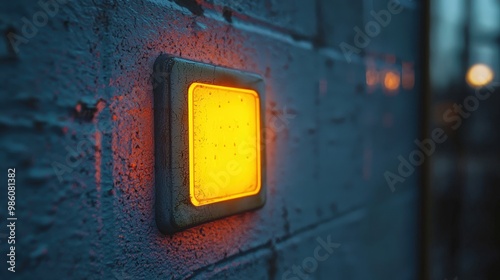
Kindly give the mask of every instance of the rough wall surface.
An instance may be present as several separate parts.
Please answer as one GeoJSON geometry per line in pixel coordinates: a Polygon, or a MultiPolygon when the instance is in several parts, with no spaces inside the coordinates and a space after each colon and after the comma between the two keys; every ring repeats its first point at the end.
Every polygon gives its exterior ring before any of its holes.
{"type": "MultiPolygon", "coordinates": [[[[352,45],[356,34],[353,28],[374,20],[371,12],[387,8],[386,0],[318,1],[293,0],[231,1],[222,0],[188,1],[147,0],[126,2],[118,0],[50,2],[57,5],[44,23],[35,14],[45,9],[36,1],[23,0],[2,3],[0,26],[4,35],[0,48],[1,91],[2,96],[0,121],[2,177],[7,168],[16,168],[17,180],[16,274],[6,270],[6,231],[1,230],[0,279],[118,279],[180,279],[184,278],[271,279],[413,279],[417,277],[418,249],[418,174],[412,174],[392,192],[384,176],[385,171],[397,172],[399,155],[407,156],[415,147],[412,141],[418,137],[418,78],[415,86],[388,92],[379,84],[367,84],[368,69],[400,69],[404,62],[418,69],[417,52],[419,6],[409,1],[401,1],[403,10],[392,19],[368,45],[346,59],[339,45],[343,41],[352,45]],[[162,53],[256,73],[264,77],[266,85],[266,114],[268,133],[266,143],[268,200],[263,209],[212,222],[171,236],[162,235],[156,227],[154,215],[153,62],[162,53]],[[325,259],[318,262],[315,249],[328,240],[336,244],[333,250],[323,249],[325,259]],[[37,24],[36,31],[30,30],[24,18],[37,24]],[[11,36],[15,33],[28,39],[21,42],[11,36]]],[[[5,221],[7,200],[1,189],[0,220],[5,221]]]]}

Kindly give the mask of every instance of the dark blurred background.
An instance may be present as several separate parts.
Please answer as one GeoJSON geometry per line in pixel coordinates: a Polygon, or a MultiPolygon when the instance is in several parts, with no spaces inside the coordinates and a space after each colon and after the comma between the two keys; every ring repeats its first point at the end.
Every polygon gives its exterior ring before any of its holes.
{"type": "MultiPolygon", "coordinates": [[[[429,65],[428,69],[430,90],[429,107],[429,129],[444,127],[450,139],[438,146],[435,156],[431,157],[428,201],[423,204],[429,208],[429,216],[431,223],[430,257],[431,279],[450,279],[449,271],[456,271],[458,279],[499,279],[500,271],[500,99],[500,1],[492,0],[430,0],[429,65]],[[446,111],[453,108],[454,104],[463,105],[465,113],[460,117],[464,123],[446,120],[446,111]],[[474,100],[470,97],[479,92],[484,93],[484,100],[474,100]]],[[[454,114],[448,114],[448,118],[453,118],[454,114]]]]}

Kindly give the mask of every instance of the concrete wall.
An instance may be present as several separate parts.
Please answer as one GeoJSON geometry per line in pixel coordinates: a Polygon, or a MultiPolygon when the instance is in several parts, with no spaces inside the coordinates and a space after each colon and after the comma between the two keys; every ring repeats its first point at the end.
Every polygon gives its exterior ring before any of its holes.
{"type": "MultiPolygon", "coordinates": [[[[362,27],[374,19],[370,12],[388,8],[386,0],[318,1],[292,0],[233,1],[219,0],[70,1],[61,4],[43,25],[42,8],[35,0],[3,2],[0,14],[0,28],[4,37],[0,41],[1,101],[0,116],[2,173],[15,166],[17,177],[17,245],[16,274],[6,271],[6,234],[1,240],[0,279],[179,279],[183,278],[276,279],[415,279],[417,275],[418,251],[418,173],[412,174],[392,192],[383,176],[386,171],[397,173],[399,155],[406,157],[414,149],[419,127],[419,75],[415,85],[389,92],[379,83],[366,85],[367,72],[384,73],[388,68],[400,73],[403,62],[419,74],[419,4],[401,0],[401,9],[366,46],[355,43],[355,26],[362,27]],[[152,74],[153,62],[162,53],[257,73],[264,77],[266,84],[266,117],[272,130],[266,151],[268,199],[263,209],[212,222],[166,237],[156,229],[154,214],[154,160],[152,74]],[[329,241],[336,244],[324,261],[314,261],[316,248],[329,241]],[[344,41],[360,51],[346,58],[339,46],[344,41]],[[38,30],[30,32],[24,17],[32,23],[34,15],[38,30]]],[[[7,203],[2,188],[1,209],[7,203]]],[[[5,221],[6,211],[0,210],[0,220],[5,221]]]]}

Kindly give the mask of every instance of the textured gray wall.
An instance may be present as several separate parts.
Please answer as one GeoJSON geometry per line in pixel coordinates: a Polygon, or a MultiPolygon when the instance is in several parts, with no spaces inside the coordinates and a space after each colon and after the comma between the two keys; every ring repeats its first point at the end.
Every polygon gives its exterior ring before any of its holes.
{"type": "MultiPolygon", "coordinates": [[[[414,2],[401,0],[403,11],[393,16],[389,24],[348,62],[339,46],[342,41],[352,45],[356,32],[352,29],[373,20],[371,12],[387,8],[386,0],[318,1],[293,0],[233,1],[220,0],[192,1],[147,0],[141,1],[71,1],[58,5],[58,10],[33,32],[23,28],[42,7],[35,1],[2,2],[0,27],[4,36],[0,41],[1,101],[0,117],[2,177],[9,166],[17,169],[17,254],[15,275],[6,270],[6,234],[0,240],[0,279],[175,279],[179,278],[280,279],[416,279],[418,258],[418,174],[411,175],[392,192],[383,176],[385,171],[397,172],[399,154],[406,156],[413,150],[419,127],[419,76],[415,87],[388,94],[380,85],[368,88],[365,79],[368,66],[379,69],[400,68],[403,62],[413,63],[418,74],[419,7],[414,2]],[[153,62],[162,53],[257,73],[264,77],[266,84],[266,117],[268,121],[267,171],[268,199],[263,209],[212,222],[171,236],[162,235],[156,228],[154,216],[154,160],[152,74],[153,62]],[[318,238],[338,244],[325,260],[314,265],[315,250],[321,243],[318,238]],[[308,266],[296,273],[293,266],[308,266]]],[[[6,188],[2,190],[0,209],[4,209],[6,188]]],[[[0,220],[4,223],[7,211],[0,210],[0,220]]]]}

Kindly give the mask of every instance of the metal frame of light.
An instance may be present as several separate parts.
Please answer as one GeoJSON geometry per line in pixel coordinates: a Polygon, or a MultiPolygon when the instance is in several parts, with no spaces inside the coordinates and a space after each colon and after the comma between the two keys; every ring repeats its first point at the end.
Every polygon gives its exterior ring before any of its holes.
{"type": "Polygon", "coordinates": [[[164,55],[160,55],[156,60],[153,73],[155,124],[155,179],[156,197],[155,206],[157,226],[161,232],[170,234],[197,225],[235,214],[262,207],[266,199],[264,137],[264,109],[265,91],[263,79],[259,75],[164,55]],[[191,190],[190,168],[189,99],[189,87],[196,83],[211,85],[217,87],[229,87],[258,94],[259,106],[259,133],[258,152],[260,164],[260,187],[257,193],[246,196],[236,196],[213,203],[202,205],[195,205],[190,198],[191,190]]]}

